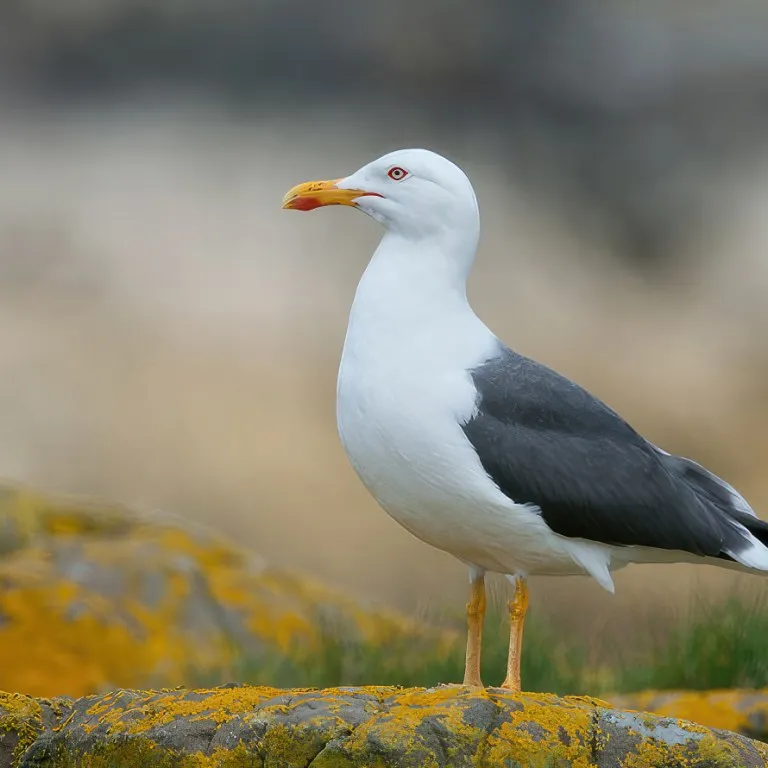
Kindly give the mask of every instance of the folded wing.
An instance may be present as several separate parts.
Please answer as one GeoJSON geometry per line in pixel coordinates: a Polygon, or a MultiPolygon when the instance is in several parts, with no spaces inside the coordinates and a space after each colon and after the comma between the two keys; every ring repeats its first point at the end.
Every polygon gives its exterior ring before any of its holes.
{"type": "Polygon", "coordinates": [[[686,552],[695,555],[735,560],[750,568],[768,569],[768,526],[756,517],[745,500],[727,483],[690,460],[667,454],[642,437],[608,406],[571,381],[544,366],[499,345],[499,354],[471,371],[478,394],[475,414],[462,426],[489,477],[515,503],[535,505],[552,531],[561,535],[618,546],[637,546],[686,552]]]}

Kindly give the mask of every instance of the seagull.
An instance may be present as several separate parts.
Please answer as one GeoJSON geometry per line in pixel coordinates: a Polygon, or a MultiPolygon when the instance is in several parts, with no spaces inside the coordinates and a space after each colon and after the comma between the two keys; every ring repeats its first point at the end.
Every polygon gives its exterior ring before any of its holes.
{"type": "Polygon", "coordinates": [[[355,471],[382,508],[416,538],[459,559],[470,570],[464,686],[481,688],[480,663],[487,572],[503,574],[514,587],[509,604],[510,634],[506,676],[501,687],[519,693],[523,627],[529,601],[528,576],[588,574],[610,593],[614,591],[612,572],[631,563],[706,563],[753,572],[768,571],[768,527],[732,486],[692,460],[667,453],[640,435],[620,415],[573,381],[507,347],[475,314],[467,299],[466,282],[474,260],[480,234],[479,207],[470,179],[452,161],[425,149],[406,149],[387,154],[344,178],[299,184],[286,193],[282,208],[306,211],[333,204],[357,208],[384,226],[385,232],[358,285],[351,310],[337,381],[337,423],[342,444],[355,471]]]}

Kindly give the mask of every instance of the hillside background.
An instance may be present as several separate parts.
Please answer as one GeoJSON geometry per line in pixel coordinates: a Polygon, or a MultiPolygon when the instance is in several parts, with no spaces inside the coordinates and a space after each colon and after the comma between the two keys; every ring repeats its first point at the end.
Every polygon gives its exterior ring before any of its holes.
{"type": "MultiPolygon", "coordinates": [[[[303,217],[278,209],[283,192],[299,180],[345,175],[388,149],[426,145],[455,159],[473,179],[483,214],[483,241],[470,289],[474,308],[507,343],[587,385],[659,445],[701,461],[739,487],[762,516],[768,508],[768,6],[759,1],[583,0],[389,3],[223,0],[152,3],[147,0],[14,0],[0,11],[0,475],[55,490],[95,494],[208,522],[275,562],[431,620],[463,606],[466,575],[458,562],[413,540],[374,505],[348,466],[335,433],[335,375],[354,287],[381,233],[373,221],[338,208],[303,217]]],[[[733,583],[728,573],[676,566],[623,571],[613,598],[585,579],[535,579],[534,609],[586,634],[626,633],[661,605],[661,617],[682,610],[693,592],[709,594],[733,583]]],[[[757,579],[741,579],[739,589],[754,589],[757,579]]]]}

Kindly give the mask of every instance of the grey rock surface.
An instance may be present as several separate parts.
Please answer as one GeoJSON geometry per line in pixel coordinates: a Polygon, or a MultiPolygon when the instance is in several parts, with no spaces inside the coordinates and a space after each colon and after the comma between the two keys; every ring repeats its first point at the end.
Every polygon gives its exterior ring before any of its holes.
{"type": "Polygon", "coordinates": [[[538,694],[514,695],[499,689],[474,691],[461,687],[410,689],[380,687],[291,690],[232,685],[208,690],[120,691],[73,700],[43,700],[9,694],[0,694],[0,768],[59,766],[190,766],[351,768],[375,766],[445,768],[508,766],[573,766],[605,768],[656,766],[755,768],[768,765],[768,746],[731,732],[707,728],[689,722],[620,710],[596,699],[538,694]]]}

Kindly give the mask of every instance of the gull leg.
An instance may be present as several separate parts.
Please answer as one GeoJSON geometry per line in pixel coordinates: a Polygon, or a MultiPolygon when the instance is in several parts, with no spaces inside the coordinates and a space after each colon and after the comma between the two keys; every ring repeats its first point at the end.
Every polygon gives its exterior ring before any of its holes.
{"type": "Polygon", "coordinates": [[[466,648],[465,671],[463,684],[466,686],[483,687],[480,675],[480,665],[483,622],[486,608],[486,598],[484,576],[484,571],[470,569],[470,599],[466,607],[468,632],[466,648]]]}
{"type": "Polygon", "coordinates": [[[510,578],[514,585],[514,596],[508,603],[510,626],[510,636],[507,669],[506,677],[501,686],[514,692],[521,692],[521,685],[520,664],[524,621],[528,606],[529,600],[528,586],[524,578],[520,574],[510,578]]]}

